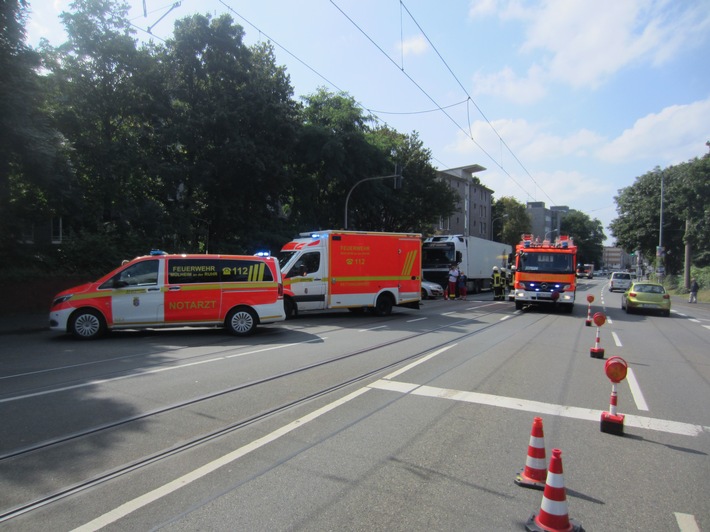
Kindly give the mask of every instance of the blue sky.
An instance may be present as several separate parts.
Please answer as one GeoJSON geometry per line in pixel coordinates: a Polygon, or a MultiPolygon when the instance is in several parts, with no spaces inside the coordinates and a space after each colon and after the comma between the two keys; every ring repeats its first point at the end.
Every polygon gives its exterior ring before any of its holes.
{"type": "MultiPolygon", "coordinates": [[[[170,38],[174,20],[196,13],[219,15],[227,12],[246,30],[245,43],[274,40],[277,62],[287,67],[296,98],[313,92],[320,86],[345,91],[380,119],[402,133],[416,131],[433,156],[433,165],[442,170],[476,163],[488,168],[477,176],[497,197],[512,196],[522,202],[543,201],[548,205],[567,205],[601,221],[611,244],[613,239],[606,226],[616,217],[614,195],[646,172],[704,155],[710,138],[710,5],[707,0],[559,0],[537,1],[507,0],[258,0],[184,0],[161,20],[175,3],[167,0],[145,0],[147,18],[143,13],[143,0],[128,0],[138,40],[170,38]]],[[[27,28],[29,44],[36,45],[43,36],[56,46],[65,40],[58,13],[70,8],[67,0],[31,0],[31,13],[27,28]]]]}

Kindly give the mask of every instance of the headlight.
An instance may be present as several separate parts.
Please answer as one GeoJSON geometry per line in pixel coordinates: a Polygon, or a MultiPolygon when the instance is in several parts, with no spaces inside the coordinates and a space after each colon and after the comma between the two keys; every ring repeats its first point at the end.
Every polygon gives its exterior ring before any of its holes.
{"type": "Polygon", "coordinates": [[[53,307],[63,303],[67,301],[73,297],[73,294],[68,294],[70,295],[65,295],[57,298],[53,300],[52,307],[53,307]]]}

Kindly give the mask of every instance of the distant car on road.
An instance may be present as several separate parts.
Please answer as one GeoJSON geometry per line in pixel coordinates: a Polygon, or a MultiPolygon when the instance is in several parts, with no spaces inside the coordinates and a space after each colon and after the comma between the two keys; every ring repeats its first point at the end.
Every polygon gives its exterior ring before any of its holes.
{"type": "Polygon", "coordinates": [[[631,283],[631,275],[627,272],[613,272],[611,275],[609,285],[609,292],[620,291],[626,291],[630,287],[631,283]]]}
{"type": "Polygon", "coordinates": [[[443,288],[439,284],[431,282],[426,280],[422,280],[421,285],[421,299],[434,299],[443,296],[444,292],[443,288]]]}
{"type": "Polygon", "coordinates": [[[632,283],[622,296],[621,307],[628,313],[643,310],[659,311],[665,317],[670,316],[671,304],[670,296],[661,284],[646,281],[639,281],[632,283]]]}

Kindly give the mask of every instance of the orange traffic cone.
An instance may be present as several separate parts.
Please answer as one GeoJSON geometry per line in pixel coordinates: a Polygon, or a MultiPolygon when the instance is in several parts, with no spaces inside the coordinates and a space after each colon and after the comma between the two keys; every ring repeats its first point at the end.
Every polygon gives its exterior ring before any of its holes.
{"type": "Polygon", "coordinates": [[[569,518],[568,514],[562,467],[561,450],[553,449],[539,514],[533,514],[526,523],[526,531],[531,532],[584,532],[582,526],[569,518]]]}
{"type": "Polygon", "coordinates": [[[517,485],[530,488],[543,490],[545,486],[545,482],[547,474],[543,427],[542,418],[536,416],[533,421],[525,465],[524,469],[517,475],[514,481],[517,485]]]}

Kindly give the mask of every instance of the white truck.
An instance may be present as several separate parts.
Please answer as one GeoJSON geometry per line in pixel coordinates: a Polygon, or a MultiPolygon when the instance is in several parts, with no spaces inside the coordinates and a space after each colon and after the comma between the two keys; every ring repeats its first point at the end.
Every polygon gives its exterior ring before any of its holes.
{"type": "Polygon", "coordinates": [[[455,235],[439,235],[426,238],[422,245],[422,274],[425,280],[441,284],[445,288],[448,282],[448,272],[451,264],[456,263],[462,272],[468,278],[467,288],[470,293],[477,293],[482,290],[490,287],[493,267],[497,266],[505,277],[509,256],[512,252],[512,247],[506,244],[471,236],[455,235]]]}

